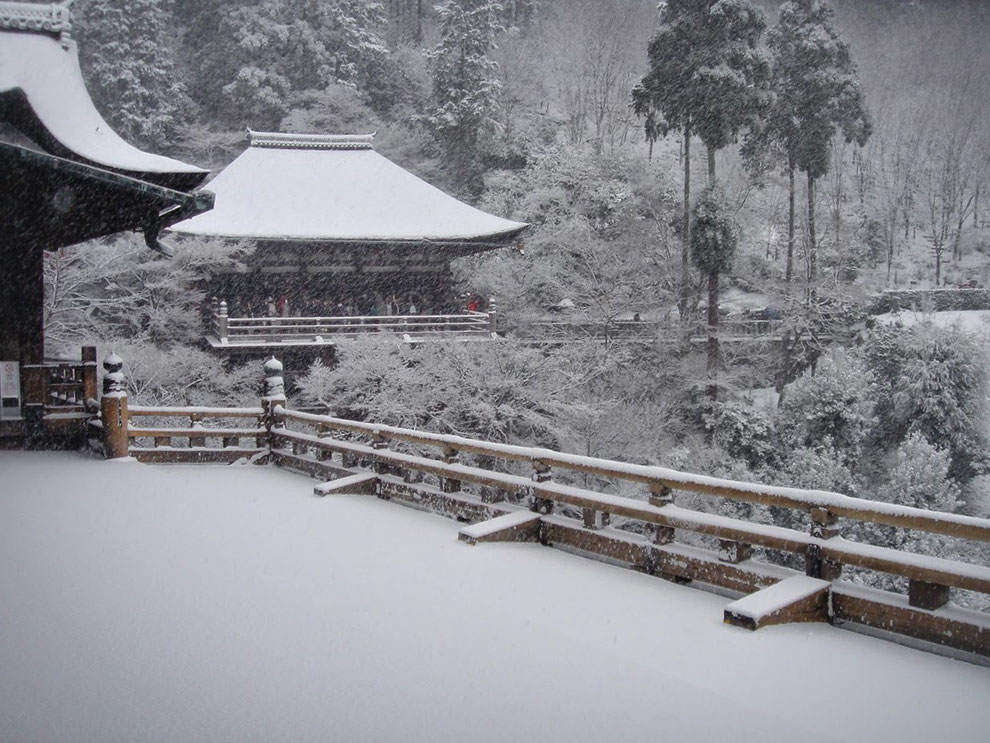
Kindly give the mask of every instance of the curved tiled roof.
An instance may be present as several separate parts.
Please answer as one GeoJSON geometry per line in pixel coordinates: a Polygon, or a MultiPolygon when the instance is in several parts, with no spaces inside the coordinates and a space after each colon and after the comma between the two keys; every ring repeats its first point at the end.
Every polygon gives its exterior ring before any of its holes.
{"type": "Polygon", "coordinates": [[[371,135],[306,135],[251,132],[250,147],[212,180],[208,188],[217,195],[214,210],[171,227],[177,233],[236,238],[336,242],[432,242],[448,244],[503,244],[515,238],[527,225],[488,214],[462,202],[432,186],[374,151],[371,135]]]}
{"type": "Polygon", "coordinates": [[[138,177],[165,175],[178,182],[167,184],[182,187],[193,187],[207,175],[207,171],[170,158],[145,152],[124,141],[107,123],[96,109],[85,86],[79,64],[77,45],[66,34],[70,27],[67,6],[61,6],[3,2],[0,6],[0,100],[5,106],[7,122],[49,154],[84,162],[138,177]]]}

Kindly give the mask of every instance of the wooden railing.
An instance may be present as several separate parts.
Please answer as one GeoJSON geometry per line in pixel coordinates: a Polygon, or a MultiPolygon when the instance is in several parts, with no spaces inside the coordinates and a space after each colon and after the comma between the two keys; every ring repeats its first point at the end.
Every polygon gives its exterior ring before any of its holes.
{"type": "Polygon", "coordinates": [[[726,621],[752,627],[782,621],[852,622],[990,657],[990,616],[950,604],[950,589],[990,593],[990,567],[863,542],[871,524],[951,539],[990,543],[990,520],[895,505],[828,492],[800,490],[711,478],[668,469],[341,419],[290,410],[286,407],[280,364],[273,359],[266,363],[265,393],[258,408],[231,409],[134,407],[129,414],[154,420],[140,429],[128,426],[126,411],[105,413],[105,428],[120,420],[130,454],[142,461],[166,462],[254,460],[284,466],[319,477],[318,495],[364,492],[409,503],[474,524],[461,531],[466,542],[529,540],[578,551],[680,582],[697,581],[748,594],[774,588],[774,611],[767,611],[768,600],[761,598],[759,613],[741,601],[726,610],[726,621]],[[685,494],[699,494],[713,500],[765,506],[794,516],[777,526],[690,508],[676,502],[685,494]],[[906,596],[842,581],[846,569],[886,574],[904,580],[906,596]],[[180,417],[187,426],[162,425],[180,417]],[[239,419],[250,423],[235,428],[226,424],[239,419]]]}
{"type": "Polygon", "coordinates": [[[353,336],[379,332],[395,333],[413,340],[436,336],[459,337],[489,337],[497,332],[497,314],[494,309],[484,312],[465,311],[458,314],[435,314],[310,317],[230,317],[225,302],[220,302],[215,307],[210,320],[212,335],[208,339],[214,347],[255,346],[280,343],[311,344],[332,344],[353,336]]]}

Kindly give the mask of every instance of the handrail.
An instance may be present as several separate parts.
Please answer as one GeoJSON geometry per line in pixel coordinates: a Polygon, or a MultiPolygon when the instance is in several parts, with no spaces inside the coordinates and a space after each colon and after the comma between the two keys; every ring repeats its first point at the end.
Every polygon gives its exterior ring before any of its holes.
{"type": "Polygon", "coordinates": [[[274,413],[286,420],[411,443],[519,461],[538,462],[548,466],[648,485],[653,489],[684,490],[741,502],[803,510],[824,509],[835,515],[884,525],[921,530],[944,535],[990,542],[990,520],[856,498],[833,492],[805,490],[732,481],[687,473],[656,466],[629,464],[542,449],[501,444],[442,434],[425,433],[391,426],[364,423],[293,411],[277,406],[274,413]]]}

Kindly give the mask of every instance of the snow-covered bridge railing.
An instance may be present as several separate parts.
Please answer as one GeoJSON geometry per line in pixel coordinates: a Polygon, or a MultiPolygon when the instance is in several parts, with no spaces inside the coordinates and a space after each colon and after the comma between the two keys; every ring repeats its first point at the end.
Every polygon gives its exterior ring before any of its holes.
{"type": "Polygon", "coordinates": [[[225,302],[220,302],[211,317],[212,334],[207,336],[207,341],[215,348],[262,347],[270,345],[331,345],[359,335],[382,332],[403,335],[414,341],[436,337],[461,338],[486,338],[496,332],[496,311],[429,315],[422,314],[390,315],[307,317],[229,317],[225,302]]]}
{"type": "MultiPolygon", "coordinates": [[[[788,621],[849,622],[990,657],[990,616],[949,602],[953,588],[990,594],[990,566],[926,555],[871,542],[881,530],[903,529],[925,538],[990,543],[990,520],[900,506],[824,492],[775,487],[710,478],[659,467],[639,465],[297,412],[287,408],[278,361],[266,362],[266,384],[260,407],[234,410],[190,408],[135,408],[136,415],[190,419],[189,427],[152,426],[124,431],[124,440],[153,442],[152,447],[131,446],[130,453],[143,461],[229,461],[249,457],[310,474],[325,481],[316,487],[317,494],[367,493],[404,502],[470,523],[460,534],[464,542],[535,541],[622,564],[678,582],[696,581],[752,595],[727,607],[725,621],[752,628],[788,621]],[[843,580],[844,569],[857,581],[868,571],[892,576],[905,593],[889,592],[843,580]],[[718,512],[725,502],[770,507],[762,519],[718,512]],[[252,424],[236,429],[203,425],[206,420],[248,419],[252,424]],[[189,446],[173,446],[178,438],[189,446]]],[[[111,409],[108,421],[120,419],[111,409]]]]}

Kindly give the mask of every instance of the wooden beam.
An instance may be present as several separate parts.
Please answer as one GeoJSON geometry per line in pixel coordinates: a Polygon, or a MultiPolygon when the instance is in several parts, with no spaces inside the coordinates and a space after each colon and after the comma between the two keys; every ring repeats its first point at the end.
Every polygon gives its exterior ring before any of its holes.
{"type": "Polygon", "coordinates": [[[459,540],[470,545],[491,542],[531,542],[538,541],[541,521],[540,515],[527,511],[517,511],[499,516],[490,520],[462,528],[458,535],[459,540]]]}
{"type": "Polygon", "coordinates": [[[797,575],[731,603],[724,608],[724,623],[752,630],[771,625],[800,622],[823,622],[828,620],[828,599],[831,585],[828,581],[797,575]]]}
{"type": "Polygon", "coordinates": [[[372,473],[358,473],[349,476],[340,478],[323,483],[314,487],[314,494],[322,497],[328,495],[353,494],[373,495],[377,493],[379,477],[372,473]]]}

